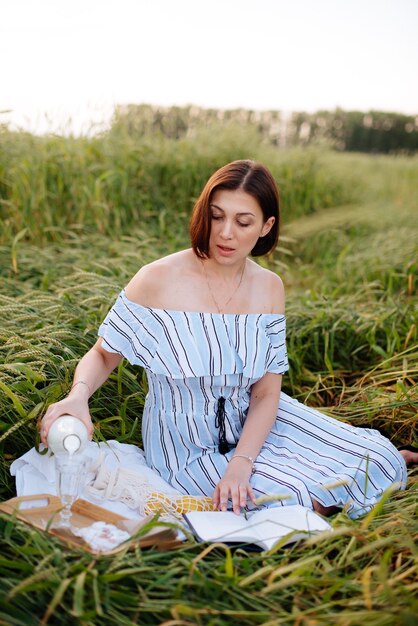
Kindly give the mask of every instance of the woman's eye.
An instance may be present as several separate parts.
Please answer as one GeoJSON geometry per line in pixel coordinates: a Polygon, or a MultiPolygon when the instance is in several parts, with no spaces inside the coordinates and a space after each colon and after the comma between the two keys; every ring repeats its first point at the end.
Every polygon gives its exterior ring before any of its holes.
{"type": "Polygon", "coordinates": [[[215,220],[221,220],[222,218],[222,216],[216,215],[212,215],[212,219],[215,220]]]}
{"type": "Polygon", "coordinates": [[[250,226],[250,224],[248,223],[244,223],[238,222],[239,226],[244,227],[244,228],[250,226]]]}

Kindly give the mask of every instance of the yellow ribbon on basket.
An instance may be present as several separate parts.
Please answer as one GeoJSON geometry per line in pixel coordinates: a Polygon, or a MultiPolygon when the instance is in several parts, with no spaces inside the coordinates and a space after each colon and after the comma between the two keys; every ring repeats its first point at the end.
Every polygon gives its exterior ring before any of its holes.
{"type": "Polygon", "coordinates": [[[147,497],[145,507],[145,514],[152,514],[160,513],[164,515],[169,514],[180,517],[185,513],[192,511],[213,511],[214,509],[211,497],[186,495],[179,496],[175,495],[170,495],[159,492],[152,492],[147,497]]]}

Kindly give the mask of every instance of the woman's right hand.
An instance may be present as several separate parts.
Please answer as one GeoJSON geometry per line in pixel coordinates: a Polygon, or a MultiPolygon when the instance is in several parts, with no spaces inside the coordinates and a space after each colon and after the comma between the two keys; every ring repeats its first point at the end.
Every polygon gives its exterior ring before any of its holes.
{"type": "Polygon", "coordinates": [[[40,434],[42,443],[48,448],[47,440],[49,429],[54,421],[63,415],[71,415],[81,420],[87,428],[89,439],[92,438],[94,428],[89,411],[88,400],[88,395],[83,394],[83,390],[78,390],[74,389],[67,397],[60,401],[50,405],[42,419],[40,425],[40,434]]]}

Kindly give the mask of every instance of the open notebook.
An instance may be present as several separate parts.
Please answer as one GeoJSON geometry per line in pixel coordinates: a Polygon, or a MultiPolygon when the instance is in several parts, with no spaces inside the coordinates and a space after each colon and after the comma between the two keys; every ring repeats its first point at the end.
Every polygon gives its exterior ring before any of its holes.
{"type": "Polygon", "coordinates": [[[253,512],[248,512],[245,517],[243,513],[237,515],[231,511],[223,512],[204,512],[194,511],[183,515],[193,533],[201,541],[250,544],[254,544],[267,551],[284,538],[283,545],[294,542],[300,539],[309,537],[313,534],[332,529],[329,523],[311,509],[298,505],[290,505],[288,506],[271,508],[253,512]]]}

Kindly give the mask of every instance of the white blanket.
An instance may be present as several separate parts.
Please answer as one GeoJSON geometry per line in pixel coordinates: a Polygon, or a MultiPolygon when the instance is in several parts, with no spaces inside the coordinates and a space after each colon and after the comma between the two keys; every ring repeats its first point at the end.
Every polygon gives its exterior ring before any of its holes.
{"type": "MultiPolygon", "coordinates": [[[[83,454],[87,459],[87,469],[85,490],[79,495],[86,500],[129,518],[139,518],[143,515],[144,498],[147,492],[156,491],[168,494],[180,494],[146,464],[144,452],[139,448],[130,444],[122,444],[113,440],[102,443],[89,442],[83,454]]],[[[56,494],[55,483],[55,462],[52,453],[40,454],[33,448],[13,462],[10,469],[11,475],[16,477],[16,495],[56,494]]]]}

